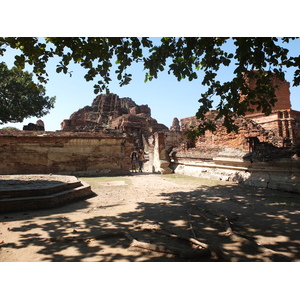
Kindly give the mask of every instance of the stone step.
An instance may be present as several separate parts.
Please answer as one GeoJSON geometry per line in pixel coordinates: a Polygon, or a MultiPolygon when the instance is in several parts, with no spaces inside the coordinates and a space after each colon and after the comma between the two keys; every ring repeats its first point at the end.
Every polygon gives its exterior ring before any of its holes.
{"type": "MultiPolygon", "coordinates": [[[[93,195],[90,185],[83,181],[78,181],[77,186],[68,185],[64,185],[64,190],[52,192],[54,191],[51,187],[49,191],[48,189],[48,194],[32,196],[21,197],[17,197],[13,198],[12,197],[0,199],[0,213],[4,212],[21,211],[31,210],[52,208],[57,207],[73,202],[87,198],[93,195]],[[52,189],[51,194],[50,192],[51,188],[52,189]]],[[[45,192],[46,188],[42,191],[45,192]]]]}
{"type": "Polygon", "coordinates": [[[75,182],[71,182],[65,183],[63,182],[51,187],[46,187],[30,189],[25,189],[11,190],[7,189],[3,191],[0,192],[0,199],[7,198],[16,198],[23,197],[40,196],[47,195],[55,193],[58,193],[62,191],[67,190],[74,188],[79,187],[82,185],[80,181],[73,181],[75,182]]]}

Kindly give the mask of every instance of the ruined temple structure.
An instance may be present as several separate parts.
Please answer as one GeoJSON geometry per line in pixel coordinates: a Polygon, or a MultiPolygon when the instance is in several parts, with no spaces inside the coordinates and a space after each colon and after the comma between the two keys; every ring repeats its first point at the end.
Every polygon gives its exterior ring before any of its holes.
{"type": "Polygon", "coordinates": [[[119,98],[119,96],[111,93],[107,95],[103,94],[98,95],[93,101],[91,106],[86,106],[71,115],[69,119],[65,120],[61,123],[62,131],[75,132],[101,132],[105,131],[114,132],[122,132],[133,135],[136,147],[142,147],[143,143],[143,136],[147,139],[152,133],[160,131],[168,131],[168,128],[164,125],[159,123],[151,117],[151,109],[146,105],[137,105],[132,99],[127,97],[123,98],[119,98]]]}
{"type": "MultiPolygon", "coordinates": [[[[276,146],[285,146],[286,143],[291,144],[300,144],[300,112],[298,111],[292,110],[290,99],[290,83],[286,81],[282,81],[275,77],[272,79],[273,83],[276,87],[275,92],[276,97],[278,100],[275,104],[270,115],[266,116],[265,114],[258,110],[256,106],[249,107],[255,111],[246,113],[246,117],[254,121],[259,124],[264,128],[268,130],[272,130],[279,139],[278,140],[282,142],[276,146]]],[[[253,88],[255,84],[253,81],[248,84],[253,88]]]]}
{"type": "MultiPolygon", "coordinates": [[[[218,112],[213,110],[206,113],[206,119],[209,120],[214,121],[216,126],[216,130],[214,132],[206,131],[205,134],[200,136],[196,139],[194,147],[203,149],[207,152],[214,151],[212,152],[220,151],[220,149],[231,148],[239,149],[243,151],[252,151],[255,149],[251,148],[251,141],[258,139],[259,143],[266,144],[278,144],[278,138],[273,130],[268,130],[259,124],[252,120],[242,116],[235,119],[235,123],[238,127],[238,133],[232,132],[228,134],[226,128],[222,124],[222,120],[214,120],[218,112]]],[[[188,131],[191,127],[195,127],[201,122],[195,117],[190,117],[188,118],[181,119],[181,126],[183,132],[188,131]]]]}
{"type": "Polygon", "coordinates": [[[35,125],[34,123],[29,123],[28,125],[24,125],[23,128],[24,131],[45,131],[45,129],[44,122],[42,120],[38,120],[35,125]]]}
{"type": "MultiPolygon", "coordinates": [[[[208,131],[194,140],[190,140],[186,134],[191,127],[199,125],[199,120],[195,117],[190,117],[179,120],[174,118],[170,129],[159,123],[151,117],[151,109],[146,105],[137,105],[131,98],[121,98],[115,94],[101,94],[96,97],[90,106],[86,106],[71,115],[69,119],[65,120],[61,123],[62,131],[66,134],[71,133],[106,133],[111,135],[124,134],[131,146],[143,148],[147,154],[147,161],[144,165],[146,171],[153,172],[168,173],[172,171],[168,166],[173,164],[180,158],[180,164],[191,164],[190,158],[193,162],[212,161],[222,153],[228,149],[233,149],[232,155],[244,156],[248,153],[252,153],[250,160],[254,159],[254,153],[257,159],[265,161],[281,157],[290,157],[298,151],[295,147],[300,141],[300,113],[291,109],[289,83],[277,81],[273,83],[277,86],[276,95],[278,100],[271,114],[267,116],[258,111],[234,119],[238,129],[238,133],[233,132],[228,133],[221,120],[216,120],[216,131],[212,132],[208,131]],[[285,152],[281,149],[290,149],[294,146],[294,152],[285,152]]],[[[218,112],[211,110],[206,115],[206,119],[215,121],[218,112]]]]}
{"type": "Polygon", "coordinates": [[[178,131],[176,132],[180,131],[181,127],[180,128],[180,123],[178,119],[179,118],[174,118],[172,124],[170,128],[171,131],[178,131]]]}
{"type": "MultiPolygon", "coordinates": [[[[250,107],[254,112],[247,112],[245,117],[239,117],[235,119],[235,123],[238,127],[238,134],[234,133],[227,133],[225,128],[221,124],[222,119],[216,121],[217,130],[213,133],[207,131],[204,136],[199,137],[196,142],[196,147],[208,147],[212,148],[216,147],[220,148],[229,147],[252,151],[259,145],[264,146],[267,144],[280,148],[288,148],[300,144],[300,112],[291,109],[289,82],[280,80],[274,77],[272,83],[276,86],[275,93],[277,100],[272,110],[271,114],[267,116],[254,106],[250,107]]],[[[195,117],[181,119],[181,126],[183,131],[187,131],[192,126],[196,126],[201,122],[195,117]]],[[[209,111],[206,115],[206,119],[214,121],[217,114],[217,111],[209,111]]],[[[248,84],[253,88],[255,83],[251,82],[248,84]]],[[[243,101],[243,95],[240,100],[243,101]]]]}
{"type": "MultiPolygon", "coordinates": [[[[216,120],[216,131],[208,132],[191,141],[185,133],[193,126],[198,126],[199,120],[195,117],[184,118],[180,120],[174,118],[172,125],[169,129],[152,118],[150,108],[146,105],[137,105],[131,98],[119,98],[117,94],[100,95],[95,98],[91,106],[84,106],[61,123],[62,130],[54,132],[38,132],[33,125],[31,131],[25,131],[12,132],[8,130],[0,130],[0,154],[3,159],[0,162],[0,174],[57,174],[81,176],[101,176],[130,174],[130,154],[133,147],[143,147],[147,160],[144,165],[144,171],[165,174],[173,173],[205,178],[237,182],[262,187],[285,190],[300,193],[300,112],[292,110],[289,97],[289,83],[278,83],[278,101],[269,117],[257,111],[235,119],[235,123],[238,127],[238,133],[228,133],[222,124],[222,120],[216,120]]],[[[211,110],[206,115],[207,119],[215,120],[218,111],[211,110]]]]}
{"type": "MultiPolygon", "coordinates": [[[[216,120],[217,111],[209,111],[206,115],[206,120],[214,121],[217,129],[213,132],[208,131],[194,140],[194,145],[186,141],[173,148],[169,155],[171,160],[170,168],[176,173],[190,176],[236,182],[254,186],[295,192],[300,193],[300,112],[291,109],[289,83],[274,79],[276,90],[277,101],[270,115],[266,116],[254,106],[253,111],[248,113],[244,116],[236,117],[234,121],[238,128],[238,133],[232,132],[228,134],[222,123],[222,119],[216,120]]],[[[195,117],[181,118],[181,133],[187,132],[192,127],[197,127],[201,121],[195,117]]]]}

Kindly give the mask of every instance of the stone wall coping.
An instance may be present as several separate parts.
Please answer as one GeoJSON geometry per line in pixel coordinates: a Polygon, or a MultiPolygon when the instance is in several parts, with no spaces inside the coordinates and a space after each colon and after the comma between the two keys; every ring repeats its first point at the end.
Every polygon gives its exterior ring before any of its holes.
{"type": "Polygon", "coordinates": [[[179,158],[178,160],[171,162],[177,165],[192,166],[197,167],[212,168],[227,169],[245,171],[249,171],[253,172],[264,171],[268,170],[272,172],[290,173],[291,171],[299,173],[300,171],[300,161],[292,159],[285,159],[279,160],[275,163],[270,164],[269,162],[252,162],[245,161],[238,159],[234,160],[226,158],[213,159],[209,162],[203,162],[199,161],[197,162],[192,160],[182,159],[179,158]]]}
{"type": "Polygon", "coordinates": [[[98,138],[104,139],[108,138],[123,139],[127,137],[129,135],[122,133],[102,133],[80,132],[54,132],[36,131],[32,132],[26,131],[16,131],[4,130],[0,130],[0,139],[1,137],[10,138],[69,138],[92,139],[100,139],[98,138]]]}

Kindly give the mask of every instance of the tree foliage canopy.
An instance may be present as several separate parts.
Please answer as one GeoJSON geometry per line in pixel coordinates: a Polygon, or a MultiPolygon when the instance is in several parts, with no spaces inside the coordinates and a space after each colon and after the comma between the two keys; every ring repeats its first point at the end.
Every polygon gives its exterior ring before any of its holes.
{"type": "MultiPolygon", "coordinates": [[[[286,45],[295,38],[260,37],[256,38],[240,37],[236,38],[216,37],[167,37],[161,38],[160,42],[154,44],[150,38],[137,38],[99,37],[75,38],[51,37],[45,38],[42,43],[38,38],[10,37],[8,38],[0,38],[0,55],[4,53],[7,47],[21,50],[22,54],[15,57],[15,65],[19,68],[24,69],[26,62],[33,66],[33,71],[41,82],[47,82],[46,67],[48,60],[57,55],[61,59],[56,69],[57,72],[69,73],[69,63],[73,62],[80,65],[87,70],[85,77],[87,81],[98,79],[94,87],[95,94],[105,91],[109,93],[109,84],[112,79],[111,72],[113,65],[116,64],[116,76],[119,81],[120,86],[130,83],[132,75],[127,70],[133,63],[142,63],[146,73],[145,78],[146,82],[158,77],[159,72],[166,71],[176,77],[179,81],[183,79],[194,80],[200,79],[203,86],[207,86],[206,92],[201,94],[199,101],[200,106],[196,116],[204,121],[205,113],[212,108],[213,101],[219,99],[217,107],[219,113],[217,118],[223,120],[223,124],[231,131],[236,129],[233,123],[233,115],[243,115],[250,109],[250,105],[254,104],[265,113],[269,114],[276,100],[275,89],[271,82],[273,75],[284,81],[286,68],[294,67],[294,76],[293,85],[297,87],[300,83],[300,55],[296,57],[290,56],[286,45]],[[232,80],[225,82],[220,82],[217,77],[220,68],[230,66],[234,65],[232,80]],[[251,89],[247,83],[247,79],[254,79],[257,83],[256,87],[251,89]],[[231,51],[226,51],[226,45],[229,41],[233,43],[231,51]],[[246,95],[244,101],[240,101],[240,94],[246,95]]],[[[204,122],[203,130],[211,125],[204,122]]]]}
{"type": "Polygon", "coordinates": [[[39,118],[48,113],[50,109],[54,107],[55,97],[51,97],[45,96],[45,88],[40,84],[33,83],[32,74],[19,70],[16,66],[9,70],[5,63],[0,63],[0,124],[11,122],[22,122],[25,118],[34,116],[39,118]]]}

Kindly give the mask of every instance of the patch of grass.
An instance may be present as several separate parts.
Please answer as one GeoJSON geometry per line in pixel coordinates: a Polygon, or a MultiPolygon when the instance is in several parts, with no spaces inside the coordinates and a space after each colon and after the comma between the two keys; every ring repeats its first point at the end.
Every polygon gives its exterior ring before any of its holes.
{"type": "Polygon", "coordinates": [[[121,185],[117,187],[126,187],[126,186],[131,184],[131,180],[127,178],[110,176],[111,177],[80,177],[79,179],[84,181],[91,185],[92,188],[95,188],[101,186],[101,183],[106,182],[120,181],[124,181],[126,185],[123,186],[121,185]],[[96,183],[100,183],[100,185],[98,184],[96,183]]]}
{"type": "Polygon", "coordinates": [[[168,174],[166,175],[160,175],[164,178],[168,180],[176,182],[178,184],[187,185],[187,184],[199,186],[201,185],[212,186],[235,184],[231,182],[227,182],[219,180],[214,180],[196,177],[189,176],[177,174],[168,174]]]}
{"type": "Polygon", "coordinates": [[[300,207],[300,202],[296,195],[295,196],[295,197],[292,196],[287,198],[275,197],[272,199],[272,203],[275,204],[279,205],[283,205],[295,207],[300,207]]]}

